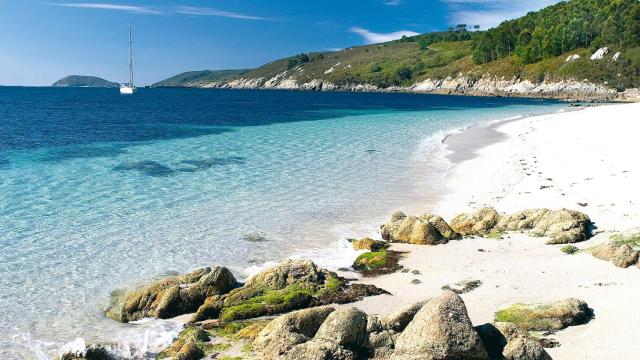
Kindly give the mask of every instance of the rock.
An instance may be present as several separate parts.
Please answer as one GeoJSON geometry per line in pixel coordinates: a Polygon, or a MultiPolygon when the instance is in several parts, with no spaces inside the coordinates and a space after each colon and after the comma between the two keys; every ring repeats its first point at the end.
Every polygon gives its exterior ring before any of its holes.
{"type": "Polygon", "coordinates": [[[574,298],[570,298],[549,304],[515,304],[496,313],[496,321],[512,323],[522,329],[529,331],[541,331],[560,330],[570,326],[583,324],[587,322],[591,319],[592,313],[585,302],[574,298]]]}
{"type": "Polygon", "coordinates": [[[467,293],[481,286],[482,282],[479,280],[464,280],[454,284],[446,285],[441,288],[443,290],[449,290],[454,292],[458,294],[462,294],[467,293]]]}
{"type": "Polygon", "coordinates": [[[424,245],[434,245],[446,243],[450,240],[460,238],[443,219],[437,215],[425,214],[419,217],[411,216],[407,217],[403,212],[396,212],[391,217],[390,221],[381,226],[381,234],[383,239],[392,242],[397,242],[424,245]]]}
{"type": "Polygon", "coordinates": [[[81,349],[66,351],[62,354],[56,357],[55,360],[116,360],[119,358],[114,355],[103,345],[97,344],[86,346],[85,345],[84,341],[81,340],[81,349]]]}
{"type": "Polygon", "coordinates": [[[326,340],[345,347],[354,348],[365,346],[367,335],[366,331],[367,327],[367,315],[360,310],[354,307],[342,308],[331,313],[322,324],[315,335],[314,339],[326,340]]]}
{"type": "Polygon", "coordinates": [[[603,48],[599,48],[590,58],[590,60],[599,60],[603,59],[604,55],[608,54],[609,50],[607,47],[601,47],[603,48]]]}
{"type": "Polygon", "coordinates": [[[451,228],[457,233],[463,236],[477,235],[482,236],[490,233],[494,226],[497,224],[501,217],[497,212],[497,211],[491,208],[482,208],[474,213],[464,213],[458,215],[451,220],[451,228]]]}
{"type": "Polygon", "coordinates": [[[489,359],[478,334],[472,326],[463,301],[458,295],[450,291],[445,291],[439,296],[431,300],[418,311],[414,318],[397,338],[393,358],[399,359],[489,359]]]}
{"type": "Polygon", "coordinates": [[[497,224],[494,230],[499,231],[528,231],[529,236],[535,236],[540,237],[545,236],[550,237],[546,244],[564,244],[577,242],[587,240],[590,235],[589,229],[591,221],[587,215],[578,211],[563,209],[554,211],[547,209],[529,209],[523,211],[517,212],[509,216],[503,216],[497,224]]]}
{"type": "Polygon", "coordinates": [[[386,314],[379,319],[379,324],[382,329],[391,330],[398,332],[402,332],[411,321],[412,321],[416,314],[429,300],[426,300],[405,306],[386,314]]]}
{"type": "Polygon", "coordinates": [[[632,248],[630,245],[613,241],[608,241],[610,242],[603,243],[595,247],[591,252],[593,256],[601,260],[610,261],[619,267],[626,268],[638,263],[640,252],[632,248]]]}
{"type": "Polygon", "coordinates": [[[188,327],[179,334],[177,339],[167,348],[162,351],[158,354],[157,358],[168,358],[184,360],[197,360],[202,358],[206,355],[204,349],[208,344],[210,337],[206,331],[196,327],[188,327]]]}
{"type": "Polygon", "coordinates": [[[576,54],[572,54],[574,55],[571,55],[566,58],[565,62],[569,62],[574,61],[580,58],[580,55],[576,54]]]}
{"type": "Polygon", "coordinates": [[[387,292],[372,285],[354,284],[352,285],[332,272],[318,268],[314,263],[308,260],[287,260],[274,267],[265,270],[249,279],[245,285],[221,296],[208,297],[191,321],[195,322],[210,319],[217,319],[222,322],[227,322],[264,316],[280,314],[285,312],[332,303],[345,303],[359,300],[366,296],[382,294],[387,292]]]}
{"type": "Polygon", "coordinates": [[[200,307],[208,296],[225,294],[236,286],[236,280],[231,272],[227,268],[218,266],[213,268],[204,268],[184,275],[165,278],[150,285],[136,290],[119,293],[114,296],[106,313],[108,317],[121,322],[127,322],[137,320],[146,317],[169,318],[194,311],[200,307]]]}
{"type": "Polygon", "coordinates": [[[551,358],[538,341],[531,337],[528,332],[520,329],[510,323],[496,323],[495,325],[491,324],[484,324],[475,328],[481,338],[490,359],[503,360],[551,360],[551,358]]]}
{"type": "Polygon", "coordinates": [[[335,309],[331,307],[317,307],[303,310],[294,311],[280,316],[271,321],[266,327],[259,332],[253,343],[254,349],[266,359],[276,359],[287,352],[294,346],[305,342],[313,338],[323,322],[335,309]]]}
{"type": "Polygon", "coordinates": [[[381,330],[383,331],[374,332],[369,334],[367,340],[366,347],[369,349],[386,348],[393,349],[398,333],[390,330],[381,330]]]}
{"type": "Polygon", "coordinates": [[[364,238],[362,239],[356,240],[352,242],[352,247],[353,245],[354,250],[358,250],[379,251],[388,248],[389,244],[385,241],[375,240],[368,238],[364,238]]]}
{"type": "Polygon", "coordinates": [[[326,340],[314,339],[314,340],[295,346],[288,352],[284,358],[286,360],[299,360],[303,359],[308,360],[356,360],[356,355],[351,351],[346,349],[335,343],[326,340]]]}
{"type": "Polygon", "coordinates": [[[398,263],[400,258],[400,253],[395,251],[388,250],[384,250],[367,252],[359,255],[355,260],[353,264],[352,268],[365,276],[375,276],[395,272],[399,267],[398,263]]]}
{"type": "Polygon", "coordinates": [[[612,60],[614,61],[618,61],[621,55],[621,52],[617,52],[613,55],[612,60]]]}

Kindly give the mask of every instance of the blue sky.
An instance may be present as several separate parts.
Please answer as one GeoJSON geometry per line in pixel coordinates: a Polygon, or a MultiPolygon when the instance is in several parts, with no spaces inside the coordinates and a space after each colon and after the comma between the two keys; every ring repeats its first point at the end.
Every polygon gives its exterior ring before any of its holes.
{"type": "Polygon", "coordinates": [[[245,68],[254,67],[275,59],[302,52],[336,49],[373,42],[386,41],[406,34],[421,33],[445,29],[450,25],[459,23],[478,24],[485,28],[497,25],[502,21],[551,4],[558,0],[279,0],[229,0],[225,1],[163,0],[145,1],[103,0],[0,0],[0,85],[48,85],[59,78],[71,74],[95,75],[114,81],[123,81],[127,47],[127,23],[132,20],[134,27],[134,45],[137,85],[149,84],[178,73],[190,70],[245,68]]]}

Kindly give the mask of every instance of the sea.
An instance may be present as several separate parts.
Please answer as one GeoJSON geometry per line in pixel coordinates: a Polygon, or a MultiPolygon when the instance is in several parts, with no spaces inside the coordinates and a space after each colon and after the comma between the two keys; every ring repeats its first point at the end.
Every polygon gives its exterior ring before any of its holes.
{"type": "Polygon", "coordinates": [[[114,291],[134,287],[159,277],[189,271],[202,266],[227,265],[240,280],[284,258],[308,258],[331,270],[350,265],[356,255],[347,240],[364,236],[377,237],[379,227],[393,211],[420,212],[431,209],[446,188],[446,176],[451,166],[443,140],[449,134],[494,121],[565,111],[567,104],[549,100],[392,93],[367,93],[200,89],[140,89],[134,96],[121,96],[117,89],[0,87],[0,359],[50,359],[60,352],[96,342],[106,342],[130,358],[150,357],[176,334],[180,326],[173,320],[146,319],[132,324],[120,324],[106,318],[104,312],[114,291]]]}

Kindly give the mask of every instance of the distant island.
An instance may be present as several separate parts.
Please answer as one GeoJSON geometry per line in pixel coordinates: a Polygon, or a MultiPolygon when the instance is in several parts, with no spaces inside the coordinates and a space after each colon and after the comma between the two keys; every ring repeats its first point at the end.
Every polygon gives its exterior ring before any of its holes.
{"type": "Polygon", "coordinates": [[[77,75],[71,75],[63,78],[55,82],[50,86],[55,87],[94,87],[111,88],[118,87],[119,84],[97,77],[93,76],[77,75]]]}
{"type": "Polygon", "coordinates": [[[515,96],[594,100],[640,100],[640,31],[639,24],[640,5],[639,1],[625,0],[613,3],[599,0],[573,0],[556,4],[513,20],[506,21],[492,29],[481,31],[477,25],[460,24],[443,31],[412,36],[385,43],[352,47],[333,52],[311,52],[280,59],[250,70],[236,70],[184,73],[160,82],[157,86],[168,83],[177,86],[221,88],[249,88],[356,91],[396,91],[474,95],[515,96]],[[209,77],[205,74],[224,74],[224,77],[209,77]]]}

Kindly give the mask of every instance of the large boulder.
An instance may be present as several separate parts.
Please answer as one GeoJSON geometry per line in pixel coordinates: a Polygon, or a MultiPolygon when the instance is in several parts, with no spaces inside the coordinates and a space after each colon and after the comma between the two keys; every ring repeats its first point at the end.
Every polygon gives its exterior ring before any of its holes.
{"type": "Polygon", "coordinates": [[[207,297],[224,294],[236,287],[236,280],[231,272],[227,268],[218,266],[213,268],[207,267],[181,276],[168,277],[136,290],[117,293],[112,299],[111,304],[105,313],[108,317],[121,322],[126,322],[138,320],[144,317],[171,318],[179,315],[196,311],[204,302],[207,297]]]}
{"type": "Polygon", "coordinates": [[[322,324],[315,335],[315,339],[325,340],[350,348],[356,348],[365,346],[367,338],[367,315],[360,310],[354,307],[346,307],[331,313],[322,324]]]}
{"type": "Polygon", "coordinates": [[[423,359],[427,360],[446,359],[489,359],[479,336],[474,329],[469,318],[463,301],[458,295],[451,291],[445,291],[439,296],[431,300],[421,308],[402,333],[397,337],[393,358],[411,360],[423,359]]]}
{"type": "Polygon", "coordinates": [[[318,307],[314,308],[306,309],[291,312],[280,316],[268,323],[257,335],[253,343],[254,348],[265,360],[276,359],[290,350],[294,346],[305,342],[313,338],[323,322],[335,309],[331,307],[318,307]]]}
{"type": "Polygon", "coordinates": [[[591,220],[587,215],[579,211],[564,209],[546,212],[539,220],[529,233],[531,236],[545,236],[550,238],[546,244],[565,244],[583,241],[589,239],[591,220]]]}
{"type": "Polygon", "coordinates": [[[578,299],[570,298],[564,300],[558,301],[548,304],[525,304],[519,303],[498,311],[496,314],[496,322],[506,322],[511,323],[520,328],[529,331],[549,331],[560,330],[570,326],[583,324],[589,321],[592,315],[592,311],[584,301],[578,299]]]}
{"type": "Polygon", "coordinates": [[[630,245],[613,241],[609,241],[596,246],[591,252],[593,256],[601,260],[610,261],[619,267],[626,268],[638,263],[640,252],[631,247],[630,245]]]}
{"type": "Polygon", "coordinates": [[[450,240],[459,238],[459,235],[447,224],[445,220],[436,215],[426,214],[418,217],[414,216],[408,216],[401,212],[395,212],[387,223],[381,226],[381,235],[383,239],[392,242],[408,243],[422,245],[434,245],[447,243],[450,240]]]}
{"type": "Polygon", "coordinates": [[[194,327],[186,327],[178,336],[171,345],[159,353],[157,357],[161,359],[167,358],[183,360],[197,360],[202,358],[206,355],[204,350],[208,348],[210,339],[209,333],[201,329],[194,327]]]}
{"type": "Polygon", "coordinates": [[[490,233],[501,218],[500,214],[494,208],[482,208],[473,213],[463,213],[456,216],[450,221],[451,228],[456,232],[463,236],[470,236],[477,235],[482,236],[490,233]]]}
{"type": "Polygon", "coordinates": [[[429,300],[425,300],[412,304],[407,305],[391,312],[386,314],[379,318],[379,323],[381,328],[387,330],[392,330],[398,332],[402,332],[406,327],[413,319],[418,312],[429,300]]]}

